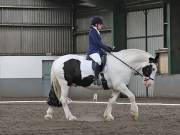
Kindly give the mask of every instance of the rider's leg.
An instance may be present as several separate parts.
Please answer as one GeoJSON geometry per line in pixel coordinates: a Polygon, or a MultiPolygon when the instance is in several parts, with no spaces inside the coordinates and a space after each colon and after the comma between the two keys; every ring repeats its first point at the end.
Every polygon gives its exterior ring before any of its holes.
{"type": "Polygon", "coordinates": [[[100,65],[99,64],[95,62],[94,65],[95,69],[94,70],[95,76],[95,80],[98,80],[100,71],[100,65]]]}
{"type": "Polygon", "coordinates": [[[90,58],[94,60],[94,61],[100,65],[101,65],[101,58],[99,53],[94,53],[88,56],[90,57],[90,58]]]}
{"type": "Polygon", "coordinates": [[[101,58],[99,54],[98,53],[94,53],[88,56],[92,59],[93,59],[94,63],[94,70],[95,78],[95,82],[97,85],[99,81],[98,77],[100,72],[101,61],[101,58]]]}

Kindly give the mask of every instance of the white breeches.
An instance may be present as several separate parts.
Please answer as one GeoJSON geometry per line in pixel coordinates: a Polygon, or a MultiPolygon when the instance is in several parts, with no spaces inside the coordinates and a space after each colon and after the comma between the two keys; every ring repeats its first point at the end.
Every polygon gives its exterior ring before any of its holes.
{"type": "Polygon", "coordinates": [[[98,53],[94,53],[88,56],[90,57],[90,58],[94,60],[94,61],[100,65],[101,65],[101,59],[99,54],[98,53]]]}

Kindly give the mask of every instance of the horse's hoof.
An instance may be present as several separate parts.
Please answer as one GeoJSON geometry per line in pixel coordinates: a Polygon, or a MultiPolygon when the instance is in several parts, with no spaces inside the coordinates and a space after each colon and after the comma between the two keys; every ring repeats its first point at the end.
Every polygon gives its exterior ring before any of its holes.
{"type": "Polygon", "coordinates": [[[52,115],[48,115],[48,114],[43,117],[47,120],[48,120],[52,119],[52,115]]]}
{"type": "Polygon", "coordinates": [[[105,112],[103,116],[104,116],[105,119],[108,115],[106,113],[105,112]]]}
{"type": "Polygon", "coordinates": [[[74,116],[70,116],[72,117],[68,117],[68,120],[72,121],[76,121],[78,119],[74,116]]]}
{"type": "Polygon", "coordinates": [[[110,121],[114,120],[114,117],[111,115],[107,116],[105,118],[106,121],[110,121]]]}
{"type": "Polygon", "coordinates": [[[136,121],[137,121],[139,116],[138,113],[139,112],[131,112],[132,119],[136,121]]]}

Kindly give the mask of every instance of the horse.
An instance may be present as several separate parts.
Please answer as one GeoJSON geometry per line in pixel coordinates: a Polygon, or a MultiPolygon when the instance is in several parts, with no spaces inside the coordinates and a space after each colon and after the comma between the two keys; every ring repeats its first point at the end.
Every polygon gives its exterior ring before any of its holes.
{"type": "MultiPolygon", "coordinates": [[[[127,49],[115,52],[107,53],[107,60],[105,65],[101,73],[103,73],[104,77],[107,81],[107,84],[110,89],[112,89],[112,93],[111,97],[108,102],[103,116],[107,121],[114,120],[114,116],[112,114],[112,106],[116,101],[116,100],[121,92],[128,97],[130,101],[131,106],[130,107],[130,113],[133,119],[137,120],[139,115],[138,112],[138,108],[137,104],[135,100],[135,95],[129,90],[127,86],[133,73],[137,72],[142,75],[143,80],[145,87],[150,87],[153,85],[157,69],[158,56],[154,57],[149,53],[141,50],[135,49],[127,49]],[[120,59],[121,61],[117,60],[120,59]]],[[[61,56],[53,62],[51,70],[51,89],[49,93],[48,101],[47,102],[49,106],[46,112],[45,119],[52,119],[54,110],[53,109],[54,106],[58,107],[62,107],[65,113],[66,119],[72,121],[77,119],[71,112],[68,105],[70,103],[70,99],[68,97],[69,89],[74,86],[80,86],[90,88],[90,89],[94,87],[93,81],[94,77],[94,74],[92,66],[92,60],[87,60],[85,55],[66,54],[68,55],[61,56]]]]}

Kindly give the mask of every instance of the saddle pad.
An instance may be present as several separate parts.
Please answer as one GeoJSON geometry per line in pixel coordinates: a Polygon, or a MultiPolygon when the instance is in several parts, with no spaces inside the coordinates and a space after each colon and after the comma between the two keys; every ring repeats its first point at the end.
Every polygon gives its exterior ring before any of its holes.
{"type": "Polygon", "coordinates": [[[92,68],[92,61],[88,60],[82,60],[80,66],[80,67],[82,78],[86,77],[90,75],[94,75],[94,72],[92,68]]]}

